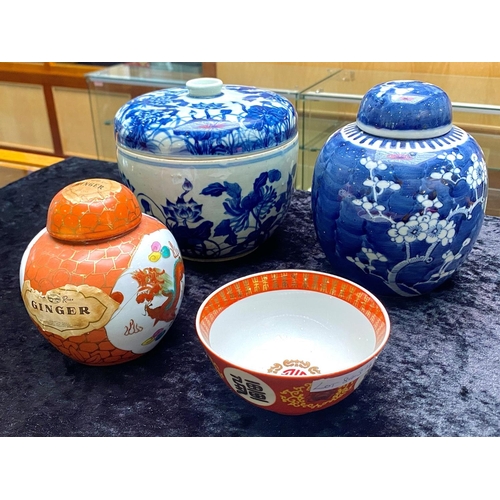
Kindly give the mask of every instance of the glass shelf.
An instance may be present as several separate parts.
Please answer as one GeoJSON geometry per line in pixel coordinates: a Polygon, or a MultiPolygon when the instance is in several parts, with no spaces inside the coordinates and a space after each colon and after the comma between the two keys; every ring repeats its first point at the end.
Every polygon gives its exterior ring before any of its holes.
{"type": "Polygon", "coordinates": [[[246,85],[271,90],[287,98],[296,104],[296,100],[300,98],[301,94],[343,70],[339,68],[330,68],[323,66],[316,66],[312,65],[304,66],[299,66],[294,64],[280,63],[258,63],[258,70],[253,63],[218,63],[217,70],[217,77],[221,79],[225,84],[234,85],[246,85]]]}
{"type": "Polygon", "coordinates": [[[101,70],[86,74],[87,82],[90,88],[98,88],[108,84],[114,84],[140,86],[152,86],[157,87],[182,85],[188,80],[202,76],[202,68],[201,63],[149,63],[145,64],[123,63],[101,70]]]}

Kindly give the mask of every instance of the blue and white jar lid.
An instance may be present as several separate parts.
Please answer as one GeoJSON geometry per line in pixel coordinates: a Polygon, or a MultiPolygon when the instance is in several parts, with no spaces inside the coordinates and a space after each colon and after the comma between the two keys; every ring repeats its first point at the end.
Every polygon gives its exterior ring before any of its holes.
{"type": "Polygon", "coordinates": [[[366,133],[372,135],[387,138],[414,140],[426,139],[440,136],[449,132],[452,127],[452,106],[449,97],[441,88],[432,84],[414,80],[396,80],[380,84],[373,87],[366,93],[362,100],[358,111],[356,123],[358,127],[366,133]]]}
{"type": "Polygon", "coordinates": [[[173,88],[157,90],[134,98],[119,109],[115,117],[115,137],[118,146],[163,157],[219,156],[233,156],[270,149],[292,140],[297,135],[297,115],[294,107],[287,99],[271,91],[246,86],[224,85],[221,80],[214,78],[198,78],[187,82],[185,88],[173,88]]]}

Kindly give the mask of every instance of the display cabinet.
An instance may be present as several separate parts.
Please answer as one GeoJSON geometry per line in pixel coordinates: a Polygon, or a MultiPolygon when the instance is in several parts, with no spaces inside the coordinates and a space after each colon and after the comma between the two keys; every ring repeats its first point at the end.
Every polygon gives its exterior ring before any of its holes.
{"type": "Polygon", "coordinates": [[[69,156],[95,157],[93,133],[87,89],[84,74],[101,68],[97,65],[87,64],[41,62],[37,63],[5,62],[0,64],[0,147],[6,150],[60,157],[69,156]]]}
{"type": "Polygon", "coordinates": [[[301,144],[303,151],[303,181],[301,187],[308,190],[311,186],[312,174],[317,156],[324,143],[333,132],[347,124],[355,121],[359,104],[366,91],[377,84],[392,80],[410,79],[428,82],[437,85],[447,92],[453,104],[453,123],[470,133],[478,142],[483,150],[488,168],[490,181],[490,200],[500,200],[500,78],[492,77],[444,75],[425,73],[409,73],[386,71],[354,70],[345,69],[333,74],[327,79],[303,92],[299,106],[303,117],[303,140],[301,144]]]}
{"type": "Polygon", "coordinates": [[[224,84],[253,86],[274,91],[290,100],[297,107],[298,101],[303,93],[339,72],[341,68],[332,68],[321,66],[308,66],[302,67],[295,64],[279,63],[217,63],[217,78],[221,79],[224,84]]]}

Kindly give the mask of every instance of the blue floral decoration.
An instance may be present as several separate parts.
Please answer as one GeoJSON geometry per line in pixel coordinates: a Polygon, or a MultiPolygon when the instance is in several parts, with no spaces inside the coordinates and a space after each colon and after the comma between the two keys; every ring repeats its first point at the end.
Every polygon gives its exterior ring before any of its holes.
{"type": "Polygon", "coordinates": [[[118,145],[131,149],[169,157],[207,155],[211,156],[234,155],[266,149],[280,145],[294,138],[297,133],[297,116],[293,105],[285,98],[271,91],[266,91],[251,87],[226,85],[220,95],[208,98],[190,97],[187,89],[163,89],[148,93],[133,99],[120,108],[115,117],[115,134],[118,145]]]}
{"type": "MultiPolygon", "coordinates": [[[[281,180],[282,174],[278,169],[272,169],[262,173],[253,181],[253,189],[245,196],[239,183],[221,182],[211,183],[201,190],[198,196],[220,198],[226,217],[215,226],[213,221],[205,219],[203,215],[203,203],[198,199],[194,199],[191,195],[193,188],[192,182],[186,178],[182,186],[182,192],[175,201],[165,199],[165,205],[159,206],[148,196],[143,193],[137,195],[145,213],[156,216],[160,213],[163,221],[172,232],[184,256],[194,258],[209,259],[235,256],[253,250],[269,237],[285,215],[290,202],[296,166],[295,164],[287,179],[287,190],[278,195],[274,184],[281,180]]],[[[125,179],[125,184],[131,184],[125,179]]]]}

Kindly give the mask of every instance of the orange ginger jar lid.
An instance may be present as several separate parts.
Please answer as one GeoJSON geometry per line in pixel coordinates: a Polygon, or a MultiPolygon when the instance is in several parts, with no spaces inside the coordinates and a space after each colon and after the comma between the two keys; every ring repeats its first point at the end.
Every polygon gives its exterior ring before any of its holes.
{"type": "Polygon", "coordinates": [[[130,189],[116,181],[108,179],[93,178],[75,182],[65,187],[54,196],[48,210],[47,225],[47,231],[51,236],[60,240],[75,242],[88,242],[102,240],[117,237],[135,228],[140,224],[142,215],[139,204],[137,200],[130,189]]]}

